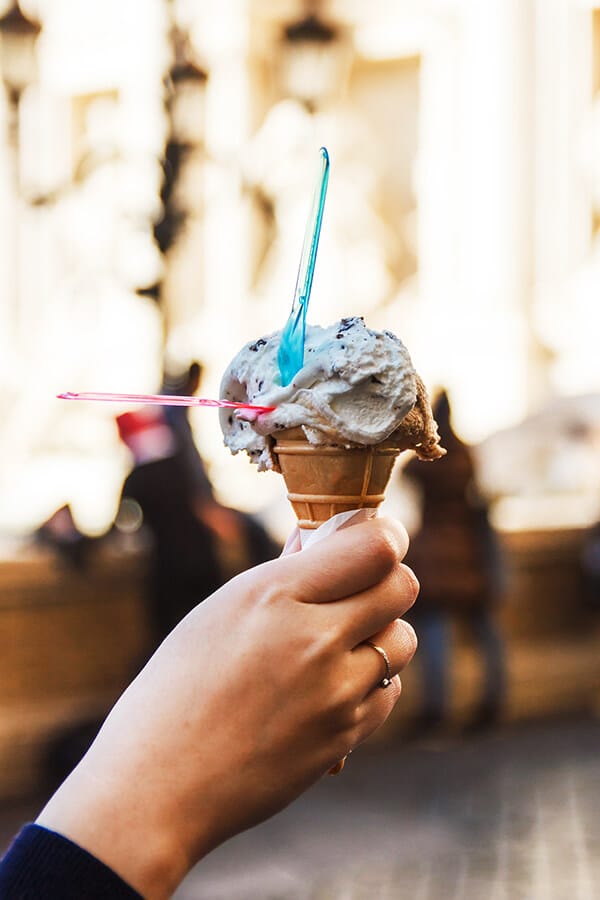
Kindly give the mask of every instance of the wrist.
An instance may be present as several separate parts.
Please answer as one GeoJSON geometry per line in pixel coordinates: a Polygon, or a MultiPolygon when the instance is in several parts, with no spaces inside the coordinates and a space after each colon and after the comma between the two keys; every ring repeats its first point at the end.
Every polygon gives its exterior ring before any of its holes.
{"type": "Polygon", "coordinates": [[[147,900],[162,900],[171,896],[190,868],[189,857],[177,839],[178,833],[172,818],[156,801],[152,790],[145,790],[143,784],[122,783],[119,779],[104,775],[100,777],[87,769],[84,760],[59,789],[39,815],[36,823],[63,835],[99,859],[147,900]]]}

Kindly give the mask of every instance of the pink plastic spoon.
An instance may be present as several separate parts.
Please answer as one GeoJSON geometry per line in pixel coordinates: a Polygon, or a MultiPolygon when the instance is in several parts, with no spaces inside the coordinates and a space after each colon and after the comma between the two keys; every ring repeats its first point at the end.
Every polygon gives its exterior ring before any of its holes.
{"type": "Polygon", "coordinates": [[[65,392],[57,395],[58,399],[75,400],[90,400],[95,401],[139,403],[149,405],[196,406],[233,408],[251,411],[257,414],[261,414],[274,411],[275,407],[255,405],[233,401],[199,398],[191,396],[114,393],[84,392],[65,392]]]}

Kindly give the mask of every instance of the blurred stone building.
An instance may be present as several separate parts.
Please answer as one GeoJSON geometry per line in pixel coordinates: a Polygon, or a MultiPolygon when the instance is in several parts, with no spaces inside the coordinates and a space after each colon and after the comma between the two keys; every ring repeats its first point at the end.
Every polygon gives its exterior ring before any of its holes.
{"type": "MultiPolygon", "coordinates": [[[[111,519],[125,463],[112,421],[120,408],[66,404],[53,398],[59,390],[157,390],[163,365],[182,366],[195,356],[205,362],[204,395],[217,395],[221,370],[243,341],[282,326],[291,301],[318,146],[329,147],[332,172],[309,320],[324,323],[342,314],[364,314],[369,324],[394,330],[404,339],[430,387],[443,383],[452,393],[458,428],[467,439],[478,442],[521,421],[557,396],[590,395],[600,390],[595,344],[598,327],[598,111],[600,84],[600,4],[578,0],[338,0],[145,0],[108,0],[100,5],[67,0],[23,0],[22,11],[42,26],[37,43],[37,71],[21,86],[15,108],[5,53],[0,175],[2,221],[0,333],[0,530],[23,534],[65,501],[71,503],[80,528],[101,531],[111,519]],[[185,144],[172,201],[185,221],[165,254],[157,242],[166,145],[185,144]],[[203,72],[203,78],[180,79],[178,96],[169,93],[176,56],[173,32],[185,36],[183,65],[203,72]]],[[[216,419],[211,411],[194,411],[196,434],[222,498],[252,509],[278,502],[280,485],[224,452],[216,419]]],[[[585,428],[598,429],[597,405],[583,415],[585,428]]],[[[540,490],[553,490],[549,475],[540,490]]]]}

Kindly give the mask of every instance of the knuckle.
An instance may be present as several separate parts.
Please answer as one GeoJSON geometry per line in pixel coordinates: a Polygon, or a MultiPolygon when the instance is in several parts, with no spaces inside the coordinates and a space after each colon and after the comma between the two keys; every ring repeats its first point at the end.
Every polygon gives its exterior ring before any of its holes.
{"type": "Polygon", "coordinates": [[[256,606],[265,609],[271,608],[279,602],[280,598],[280,591],[276,583],[271,583],[267,582],[260,585],[260,588],[256,590],[255,599],[256,606]]]}
{"type": "Polygon", "coordinates": [[[331,702],[332,706],[338,717],[344,724],[352,724],[354,721],[354,715],[356,704],[356,696],[354,691],[347,682],[337,688],[332,694],[331,702]]]}
{"type": "Polygon", "coordinates": [[[405,665],[412,659],[417,649],[418,641],[416,633],[411,624],[403,620],[398,620],[401,627],[401,637],[402,651],[405,661],[405,665]]]}
{"type": "Polygon", "coordinates": [[[396,569],[404,555],[402,551],[402,543],[398,538],[397,529],[390,527],[388,519],[387,521],[378,522],[372,533],[370,551],[373,555],[383,575],[388,574],[396,569]]]}
{"type": "Polygon", "coordinates": [[[350,731],[359,724],[361,718],[359,705],[359,698],[354,688],[348,679],[343,679],[341,683],[331,690],[329,696],[328,713],[332,718],[335,723],[336,730],[350,731]]]}
{"type": "Polygon", "coordinates": [[[420,584],[415,574],[411,568],[402,562],[399,566],[399,571],[403,592],[406,598],[409,602],[408,608],[413,605],[416,600],[420,590],[420,584]]]}
{"type": "Polygon", "coordinates": [[[378,524],[388,543],[393,551],[395,561],[403,559],[408,550],[409,542],[409,536],[404,526],[400,521],[384,516],[375,520],[378,524]]]}
{"type": "Polygon", "coordinates": [[[333,665],[341,649],[345,645],[346,635],[346,630],[345,623],[336,618],[328,621],[326,627],[322,627],[318,632],[312,634],[312,643],[315,655],[325,661],[329,661],[333,665]]]}
{"type": "Polygon", "coordinates": [[[352,705],[347,707],[344,718],[347,730],[354,732],[361,724],[364,718],[364,714],[359,705],[355,703],[352,705]]]}

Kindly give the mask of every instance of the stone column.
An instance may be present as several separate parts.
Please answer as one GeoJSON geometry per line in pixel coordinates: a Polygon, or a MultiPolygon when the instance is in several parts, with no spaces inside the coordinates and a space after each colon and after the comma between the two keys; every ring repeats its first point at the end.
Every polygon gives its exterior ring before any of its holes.
{"type": "Polygon", "coordinates": [[[519,420],[529,409],[529,323],[532,282],[532,217],[533,135],[532,108],[534,67],[533,10],[532,0],[472,0],[465,12],[460,79],[460,182],[465,190],[457,205],[457,226],[460,230],[459,269],[461,351],[465,360],[460,391],[469,416],[465,424],[474,440],[489,431],[519,420]]]}
{"type": "Polygon", "coordinates": [[[533,62],[533,0],[468,0],[440,14],[437,32],[425,47],[423,70],[423,151],[419,173],[423,260],[422,279],[425,319],[422,325],[430,344],[432,379],[447,384],[456,400],[458,426],[471,441],[521,418],[528,410],[528,327],[532,280],[533,62]]]}
{"type": "MultiPolygon", "coordinates": [[[[581,384],[584,367],[591,381],[597,356],[594,346],[598,319],[594,322],[585,316],[585,303],[580,302],[580,289],[597,293],[598,271],[597,251],[592,259],[592,191],[594,178],[598,179],[598,126],[592,120],[592,5],[591,0],[575,3],[570,0],[536,0],[536,18],[535,215],[534,244],[536,276],[534,310],[538,332],[554,353],[552,373],[554,390],[581,391],[593,389],[593,383],[581,384]]],[[[591,299],[589,313],[598,309],[598,300],[591,299]]]]}

